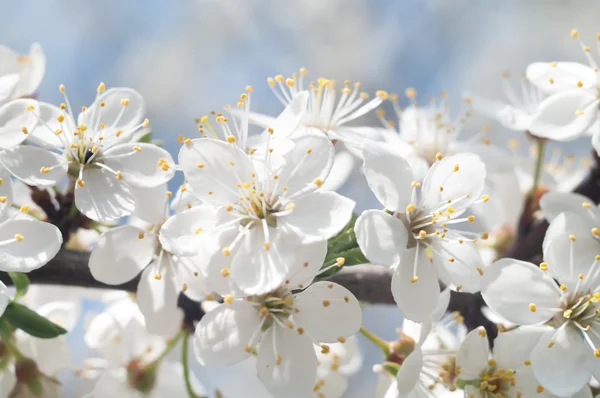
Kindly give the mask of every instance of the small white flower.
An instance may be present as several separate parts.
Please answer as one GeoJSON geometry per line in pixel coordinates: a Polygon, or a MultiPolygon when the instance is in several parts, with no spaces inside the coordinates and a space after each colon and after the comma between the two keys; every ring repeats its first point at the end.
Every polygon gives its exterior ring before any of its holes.
{"type": "Polygon", "coordinates": [[[350,219],[355,203],[337,193],[318,191],[327,178],[333,159],[333,144],[322,135],[307,134],[295,140],[293,149],[283,155],[266,143],[265,158],[255,162],[252,154],[248,155],[238,148],[234,138],[225,142],[206,138],[191,140],[182,147],[179,156],[180,165],[194,194],[206,203],[175,215],[164,224],[160,232],[161,242],[164,248],[179,256],[200,255],[210,258],[210,266],[216,269],[217,274],[230,275],[234,283],[247,294],[261,294],[277,288],[286,278],[294,261],[296,248],[300,245],[330,238],[340,231],[350,219]]]}
{"type": "MultiPolygon", "coordinates": [[[[358,244],[369,261],[395,268],[392,280],[392,291],[395,300],[404,316],[412,321],[421,322],[428,318],[437,305],[440,292],[438,277],[448,286],[467,292],[479,291],[483,263],[474,243],[481,235],[476,233],[449,229],[450,225],[475,220],[474,216],[462,216],[468,207],[475,203],[488,200],[487,195],[481,195],[483,189],[486,172],[485,166],[477,156],[469,153],[455,155],[444,158],[438,153],[439,160],[434,163],[422,183],[415,181],[410,166],[401,156],[379,143],[367,142],[363,145],[364,169],[368,184],[378,199],[391,214],[380,210],[366,210],[358,219],[355,227],[358,244]],[[419,198],[416,191],[421,186],[419,198]]],[[[488,235],[482,232],[481,236],[484,240],[488,235]]]]}
{"type": "Polygon", "coordinates": [[[89,262],[90,270],[95,279],[107,284],[116,285],[127,282],[142,272],[137,292],[137,301],[144,316],[148,331],[155,334],[167,336],[175,334],[180,328],[184,313],[176,306],[180,291],[195,300],[200,300],[211,291],[206,285],[202,266],[206,263],[206,259],[191,257],[178,257],[163,249],[158,239],[158,232],[168,217],[168,194],[166,185],[161,185],[155,188],[133,190],[137,200],[136,212],[141,221],[139,226],[131,224],[119,226],[103,233],[92,251],[89,262]]]}
{"type": "MultiPolygon", "coordinates": [[[[65,93],[65,104],[58,107],[44,103],[26,105],[27,112],[38,119],[37,127],[33,128],[23,126],[20,134],[26,136],[30,142],[38,145],[19,146],[6,150],[0,154],[0,161],[14,176],[29,185],[42,186],[55,186],[69,174],[75,180],[75,203],[78,209],[89,218],[99,221],[113,220],[132,213],[135,205],[131,187],[155,187],[171,179],[175,172],[173,160],[167,151],[152,144],[130,142],[132,135],[148,126],[148,120],[144,118],[144,103],[142,97],[134,90],[125,88],[105,90],[104,84],[100,84],[95,102],[89,108],[83,107],[77,119],[65,93]]],[[[62,84],[59,91],[66,93],[62,84]]]]}
{"type": "Polygon", "coordinates": [[[520,94],[515,91],[508,81],[508,75],[503,75],[502,83],[504,91],[509,103],[491,100],[476,96],[471,95],[473,109],[499,122],[508,129],[516,131],[524,132],[528,131],[536,134],[532,129],[532,123],[533,117],[537,112],[540,105],[547,96],[545,92],[525,79],[521,81],[520,94]]]}
{"type": "MultiPolygon", "coordinates": [[[[526,326],[499,334],[494,341],[494,353],[490,353],[489,342],[484,328],[480,327],[470,332],[459,348],[456,359],[456,364],[460,371],[458,375],[460,384],[464,384],[464,395],[475,398],[516,397],[556,397],[546,390],[537,380],[530,360],[530,356],[540,338],[550,328],[543,326],[526,326]]],[[[590,389],[585,386],[566,396],[581,398],[591,397],[590,389]]]]}
{"type": "MultiPolygon", "coordinates": [[[[509,259],[499,260],[486,269],[482,284],[482,295],[491,309],[509,321],[521,325],[532,325],[546,322],[553,327],[549,332],[540,337],[531,355],[532,368],[540,383],[551,392],[562,396],[575,393],[588,382],[590,375],[600,376],[600,352],[598,318],[600,287],[598,272],[600,246],[597,227],[589,228],[596,220],[597,209],[585,206],[582,212],[567,211],[554,217],[547,231],[543,246],[545,262],[538,267],[530,263],[509,259]],[[553,280],[558,280],[560,287],[553,280]]],[[[550,215],[546,202],[546,214],[550,215]]]]}
{"type": "Polygon", "coordinates": [[[0,44],[0,63],[2,66],[2,70],[0,78],[0,104],[3,104],[12,99],[16,99],[33,94],[39,85],[45,73],[46,60],[45,55],[41,47],[38,43],[33,43],[30,48],[29,54],[25,55],[17,54],[12,49],[0,44]]]}
{"type": "Polygon", "coordinates": [[[589,62],[589,66],[574,62],[553,62],[545,63],[541,62],[530,64],[527,68],[526,75],[528,80],[551,95],[540,104],[538,111],[533,118],[531,128],[532,133],[541,137],[559,141],[568,141],[587,133],[594,136],[592,141],[597,148],[600,143],[600,122],[599,118],[600,92],[600,80],[597,61],[589,48],[578,38],[578,32],[574,29],[571,33],[571,37],[578,40],[589,62]]]}
{"type": "Polygon", "coordinates": [[[276,397],[307,397],[313,389],[317,374],[317,357],[313,349],[313,342],[320,343],[323,354],[331,350],[327,343],[343,342],[359,330],[362,320],[360,306],[353,294],[342,286],[326,281],[317,282],[308,286],[317,273],[325,255],[325,242],[305,246],[301,258],[306,260],[298,273],[280,287],[263,295],[234,299],[230,296],[225,296],[225,302],[205,315],[197,326],[194,342],[195,354],[203,365],[230,365],[244,360],[258,349],[257,366],[258,376],[269,391],[276,397]],[[307,287],[304,291],[295,294],[291,290],[307,287]]]}

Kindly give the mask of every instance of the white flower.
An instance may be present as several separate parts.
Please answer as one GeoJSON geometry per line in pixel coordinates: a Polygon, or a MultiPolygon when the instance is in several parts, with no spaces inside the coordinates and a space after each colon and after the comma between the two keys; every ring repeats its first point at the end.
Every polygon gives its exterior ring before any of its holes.
{"type": "MultiPolygon", "coordinates": [[[[337,153],[331,175],[331,180],[324,185],[325,189],[336,190],[346,181],[353,169],[354,159],[347,156],[347,150],[356,156],[360,156],[360,147],[365,138],[376,139],[379,135],[378,128],[349,126],[349,123],[370,112],[382,103],[389,95],[383,91],[378,91],[373,99],[368,100],[368,94],[364,92],[359,92],[360,83],[345,81],[339,97],[335,81],[323,78],[304,86],[304,78],[307,74],[306,68],[301,68],[299,74],[294,73],[291,78],[286,79],[280,75],[267,79],[269,85],[277,98],[287,109],[288,118],[293,119],[300,116],[300,126],[293,131],[283,130],[289,138],[297,138],[307,133],[314,132],[324,134],[336,144],[337,153]],[[297,99],[304,96],[309,97],[302,102],[297,99]]],[[[266,128],[273,127],[274,119],[266,115],[251,113],[248,119],[253,123],[266,128]]],[[[275,127],[275,134],[279,133],[275,127]]]]}
{"type": "MultiPolygon", "coordinates": [[[[9,272],[29,272],[43,266],[57,254],[62,244],[62,236],[59,230],[55,225],[37,220],[32,217],[24,219],[19,217],[19,212],[9,212],[13,201],[13,195],[10,176],[0,167],[0,271],[9,272]]],[[[23,206],[20,211],[27,212],[29,207],[23,206]]]]}
{"type": "Polygon", "coordinates": [[[134,224],[122,225],[104,232],[92,251],[89,262],[90,270],[95,279],[107,284],[116,285],[127,282],[142,272],[137,292],[137,301],[142,312],[149,332],[165,336],[173,335],[180,329],[184,314],[177,306],[179,293],[182,292],[194,300],[200,300],[211,291],[205,284],[205,274],[202,270],[208,260],[202,258],[190,257],[178,257],[163,249],[158,238],[158,233],[168,216],[168,198],[171,194],[164,183],[156,188],[140,189],[133,190],[137,200],[136,214],[140,219],[139,226],[134,224]]]}
{"type": "Polygon", "coordinates": [[[581,212],[567,211],[554,217],[547,231],[543,246],[545,262],[538,267],[530,263],[509,259],[501,259],[486,269],[482,284],[482,295],[491,309],[509,321],[522,326],[548,322],[554,328],[540,338],[531,355],[531,361],[534,373],[542,385],[553,393],[562,396],[575,393],[588,381],[591,375],[600,377],[600,344],[598,322],[600,287],[598,272],[600,247],[597,227],[589,228],[598,221],[596,208],[584,206],[581,212]],[[560,287],[553,280],[558,280],[560,287]]]}
{"type": "MultiPolygon", "coordinates": [[[[6,150],[0,154],[0,160],[15,177],[30,185],[43,186],[55,186],[69,175],[75,181],[75,204],[82,213],[93,220],[102,221],[113,220],[132,213],[135,205],[131,187],[149,188],[166,183],[175,173],[173,161],[168,151],[151,144],[130,142],[132,135],[141,129],[146,128],[149,122],[144,118],[144,101],[135,90],[125,88],[105,90],[104,84],[100,84],[95,102],[88,108],[84,107],[77,120],[65,93],[65,103],[58,107],[45,103],[27,106],[28,112],[38,118],[38,125],[31,130],[25,125],[19,134],[27,136],[28,140],[39,146],[19,146],[6,150]]],[[[64,85],[59,88],[64,93],[64,85]]]]}
{"type": "Polygon", "coordinates": [[[502,83],[504,91],[509,103],[491,100],[476,96],[471,95],[473,109],[499,122],[508,129],[523,132],[528,131],[537,134],[531,130],[533,117],[537,112],[540,105],[547,96],[545,92],[525,79],[521,81],[520,94],[515,91],[508,81],[508,75],[503,75],[502,83]]]}
{"type": "MultiPolygon", "coordinates": [[[[355,226],[357,241],[362,251],[371,262],[393,267],[392,290],[395,300],[404,316],[412,321],[421,322],[428,318],[437,305],[440,292],[438,277],[448,286],[467,292],[477,292],[480,287],[482,261],[474,243],[480,235],[475,233],[447,229],[450,225],[463,222],[474,222],[474,216],[461,217],[469,206],[477,202],[487,200],[487,195],[481,196],[486,173],[484,165],[477,156],[469,153],[450,156],[436,161],[427,174],[422,184],[415,181],[409,165],[401,156],[379,143],[367,142],[363,145],[364,169],[368,184],[378,199],[391,214],[380,210],[366,210],[358,219],[355,226]],[[421,187],[420,198],[417,198],[417,187],[421,187]]],[[[482,238],[487,238],[487,233],[482,233],[482,238]]]]}
{"type": "Polygon", "coordinates": [[[2,66],[0,73],[0,105],[12,99],[15,99],[33,94],[41,82],[45,72],[45,67],[46,61],[44,53],[41,47],[37,42],[31,45],[28,55],[22,55],[15,53],[12,49],[0,44],[0,63],[2,66]]]}
{"type": "MultiPolygon", "coordinates": [[[[479,327],[468,334],[458,350],[456,364],[460,371],[458,375],[460,384],[464,385],[464,395],[475,398],[516,397],[556,397],[537,382],[531,365],[530,356],[540,338],[550,328],[543,326],[526,326],[499,334],[494,341],[494,351],[491,355],[487,335],[483,327],[479,327]]],[[[568,396],[581,398],[592,397],[589,387],[585,386],[568,395],[568,396]]]]}
{"type": "MultiPolygon", "coordinates": [[[[600,122],[598,118],[600,101],[600,79],[597,72],[598,65],[589,47],[580,41],[584,53],[588,59],[589,66],[573,62],[563,62],[535,63],[528,65],[526,73],[527,79],[541,89],[552,95],[542,102],[532,121],[531,132],[540,137],[561,141],[571,140],[587,132],[594,135],[593,142],[597,148],[600,143],[600,122]]],[[[571,33],[571,37],[578,38],[578,32],[574,29],[571,33]]]]}
{"type": "Polygon", "coordinates": [[[234,139],[224,142],[206,138],[188,141],[179,153],[179,161],[187,182],[195,195],[206,203],[175,215],[164,224],[160,231],[160,239],[164,248],[179,256],[200,255],[210,259],[209,263],[217,275],[231,276],[236,285],[247,294],[261,294],[277,288],[286,278],[294,261],[296,248],[300,245],[330,238],[340,231],[350,219],[355,202],[333,192],[317,191],[327,178],[333,159],[333,146],[324,135],[307,134],[295,140],[295,145],[282,159],[276,148],[272,151],[267,141],[265,158],[259,162],[253,162],[253,155],[248,155],[238,148],[234,139]]]}
{"type": "Polygon", "coordinates": [[[307,397],[313,388],[317,374],[317,357],[313,349],[313,342],[322,343],[321,350],[325,353],[331,349],[326,343],[344,342],[360,328],[362,319],[360,306],[353,294],[345,288],[334,283],[323,281],[310,284],[322,264],[326,250],[325,241],[304,246],[299,260],[305,265],[282,286],[263,295],[234,299],[230,296],[225,296],[225,302],[205,315],[197,326],[194,342],[195,354],[203,365],[230,365],[248,358],[254,350],[258,350],[257,365],[258,376],[269,391],[276,397],[307,397]],[[291,290],[309,286],[297,294],[291,290]]]}

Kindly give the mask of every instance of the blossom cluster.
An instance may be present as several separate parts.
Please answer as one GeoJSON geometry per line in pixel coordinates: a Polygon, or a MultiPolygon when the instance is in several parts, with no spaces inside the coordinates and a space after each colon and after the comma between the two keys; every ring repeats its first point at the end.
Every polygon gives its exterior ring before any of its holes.
{"type": "Polygon", "coordinates": [[[248,363],[264,391],[256,396],[340,398],[361,362],[354,335],[359,332],[383,352],[383,360],[372,369],[380,376],[376,397],[591,397],[595,380],[600,381],[600,214],[593,191],[589,197],[565,189],[564,178],[583,175],[558,154],[546,163],[543,150],[549,141],[566,141],[590,134],[593,149],[600,152],[600,71],[589,47],[580,42],[590,66],[572,62],[533,63],[527,67],[521,98],[506,84],[510,105],[469,94],[457,116],[451,115],[446,92],[419,106],[416,89],[405,89],[405,109],[399,96],[385,91],[361,92],[359,83],[321,78],[306,84],[308,70],[267,78],[267,84],[284,107],[277,117],[252,112],[253,87],[248,85],[234,104],[196,119],[197,131],[176,138],[181,146],[175,157],[154,140],[142,95],[132,88],[109,88],[101,82],[90,105],[73,108],[64,85],[57,87],[65,100],[59,104],[45,103],[34,94],[44,74],[46,59],[39,44],[33,45],[29,55],[18,55],[7,48],[0,54],[4,75],[0,77],[0,267],[16,287],[12,290],[0,282],[0,397],[60,396],[56,373],[70,366],[65,334],[74,329],[82,308],[76,297],[87,296],[101,301],[105,308],[85,325],[85,344],[99,354],[75,368],[75,374],[92,383],[85,396],[97,398],[212,395],[189,370],[188,354],[206,369],[248,363]],[[389,267],[389,291],[403,319],[394,341],[386,341],[363,327],[361,300],[369,300],[363,291],[335,282],[337,272],[351,273],[356,264],[367,264],[362,270],[389,267]],[[132,290],[135,295],[81,289],[69,296],[64,289],[29,288],[29,275],[76,248],[90,251],[87,271],[97,285],[132,290]],[[508,149],[492,144],[486,129],[462,141],[473,109],[497,120],[506,128],[522,132],[532,142],[534,165],[511,142],[508,149]],[[525,229],[549,223],[543,242],[541,265],[513,258],[520,254],[510,248],[525,229]],[[356,170],[380,204],[379,208],[355,212],[355,201],[336,192],[356,170]],[[490,320],[486,327],[464,321],[473,314],[448,311],[452,298],[480,293],[490,320]],[[169,190],[176,175],[184,182],[174,191],[169,190]],[[380,127],[365,126],[368,117],[380,120],[380,127]],[[393,108],[393,120],[386,119],[386,108],[393,108]],[[191,307],[201,315],[191,320],[191,307]]]}

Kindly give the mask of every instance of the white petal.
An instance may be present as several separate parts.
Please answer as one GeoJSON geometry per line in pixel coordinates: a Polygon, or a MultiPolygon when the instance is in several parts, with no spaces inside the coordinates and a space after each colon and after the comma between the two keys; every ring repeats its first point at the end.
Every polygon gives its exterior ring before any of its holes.
{"type": "Polygon", "coordinates": [[[274,398],[305,398],[310,396],[316,377],[317,359],[310,340],[306,336],[300,335],[294,330],[286,329],[273,326],[264,334],[257,360],[257,368],[258,376],[274,398]]]}
{"type": "Polygon", "coordinates": [[[75,203],[80,212],[93,220],[100,221],[112,221],[132,213],[135,207],[135,202],[129,186],[123,181],[117,180],[115,176],[107,171],[102,169],[88,169],[83,172],[82,178],[85,184],[83,188],[77,186],[75,190],[75,203]]]}
{"type": "Polygon", "coordinates": [[[29,272],[43,266],[57,254],[62,244],[62,237],[58,228],[52,224],[36,220],[14,219],[0,225],[0,241],[2,241],[14,239],[16,234],[20,234],[24,239],[20,241],[15,241],[11,243],[5,244],[0,247],[0,270],[7,272],[29,272]]]}
{"type": "MultiPolygon", "coordinates": [[[[267,240],[261,227],[257,227],[247,231],[239,244],[232,253],[233,258],[231,266],[231,278],[242,291],[249,295],[263,294],[275,289],[284,282],[289,273],[290,268],[296,263],[295,252],[298,242],[293,235],[285,234],[270,227],[269,250],[264,250],[264,244],[267,240]]],[[[229,246],[229,242],[221,247],[229,246]]]]}
{"type": "Polygon", "coordinates": [[[18,345],[24,355],[31,358],[35,358],[36,363],[41,371],[49,375],[53,375],[69,366],[70,352],[69,347],[67,343],[66,336],[61,336],[51,339],[42,339],[33,337],[25,334],[18,339],[18,345]]]}
{"type": "Polygon", "coordinates": [[[283,186],[287,186],[286,196],[291,196],[301,191],[308,192],[316,190],[322,183],[326,181],[334,162],[335,154],[334,146],[326,136],[320,133],[307,133],[293,140],[295,145],[293,149],[285,155],[285,163],[277,173],[281,182],[278,186],[278,194],[284,194],[283,186]],[[320,180],[319,184],[314,182],[320,180]]]}
{"type": "Polygon", "coordinates": [[[102,374],[95,385],[92,393],[94,398],[112,398],[114,397],[131,398],[137,397],[128,385],[126,370],[123,366],[122,368],[112,369],[102,374]]]}
{"type": "MultiPolygon", "coordinates": [[[[181,383],[184,378],[184,370],[182,364],[178,362],[167,361],[163,361],[158,369],[156,377],[156,384],[148,398],[158,398],[181,397],[189,396],[185,383],[181,383]]],[[[200,396],[208,396],[205,389],[196,378],[193,368],[189,370],[190,383],[194,392],[200,396]]]]}
{"type": "Polygon", "coordinates": [[[335,343],[341,336],[344,340],[358,332],[362,323],[362,313],[358,301],[350,291],[342,286],[331,282],[321,281],[312,285],[304,291],[295,296],[294,302],[299,311],[292,316],[296,326],[304,328],[307,335],[313,341],[328,343],[335,343]]]}
{"type": "Polygon", "coordinates": [[[293,99],[277,117],[277,118],[263,127],[272,128],[275,136],[282,136],[286,137],[296,129],[304,116],[307,109],[307,104],[309,95],[308,91],[303,91],[295,95],[293,99]]]}
{"type": "Polygon", "coordinates": [[[12,391],[17,381],[14,371],[10,366],[0,371],[0,391],[12,391]]]}
{"type": "MultiPolygon", "coordinates": [[[[143,272],[138,286],[136,298],[141,312],[144,316],[147,330],[151,333],[162,336],[173,336],[180,330],[183,320],[183,311],[177,305],[179,295],[181,287],[176,287],[173,279],[170,275],[166,275],[160,280],[155,279],[155,271],[153,265],[149,265],[143,272]]],[[[169,260],[170,255],[164,254],[162,258],[162,269],[169,269],[170,265],[169,260]]]]}
{"type": "Polygon", "coordinates": [[[431,321],[435,323],[439,322],[440,320],[446,312],[449,304],[450,303],[451,291],[448,287],[441,292],[436,308],[432,314],[431,321]]]}
{"type": "Polygon", "coordinates": [[[198,254],[202,248],[201,241],[207,238],[207,234],[213,235],[215,232],[210,230],[215,226],[218,208],[208,205],[201,205],[181,212],[171,217],[162,225],[159,236],[160,242],[164,249],[176,255],[190,256],[198,254]]]}
{"type": "Polygon", "coordinates": [[[596,84],[597,80],[596,74],[589,66],[573,62],[560,62],[556,63],[542,62],[529,64],[526,70],[526,76],[529,81],[546,92],[552,94],[558,93],[578,88],[578,82],[581,81],[582,87],[591,88],[596,84]]]}
{"type": "Polygon", "coordinates": [[[40,148],[29,146],[18,146],[14,148],[6,150],[0,153],[0,160],[11,174],[28,185],[41,186],[52,186],[57,184],[66,177],[68,165],[66,159],[54,153],[40,148]],[[40,171],[42,167],[54,168],[49,172],[44,174],[40,171]]]}
{"type": "Polygon", "coordinates": [[[330,398],[341,398],[343,394],[346,390],[348,386],[348,382],[346,378],[337,372],[329,372],[324,376],[319,378],[315,384],[315,386],[320,385],[320,386],[316,392],[318,397],[321,393],[323,397],[330,398]],[[322,381],[322,384],[317,384],[321,381],[322,381]]]}
{"type": "Polygon", "coordinates": [[[0,74],[0,91],[0,103],[3,103],[15,97],[16,89],[18,84],[20,80],[20,77],[18,73],[12,73],[4,75],[0,74]]]}
{"type": "Polygon", "coordinates": [[[21,78],[18,87],[19,95],[28,95],[33,93],[38,87],[42,80],[45,73],[46,63],[45,55],[39,43],[32,43],[28,56],[28,61],[25,65],[25,67],[21,72],[21,78]]]}
{"type": "Polygon", "coordinates": [[[167,188],[167,184],[162,184],[152,188],[143,188],[131,187],[130,189],[135,201],[135,208],[132,215],[150,224],[162,224],[167,218],[168,214],[167,201],[168,203],[167,188]]]}
{"type": "MultiPolygon", "coordinates": [[[[435,239],[432,245],[434,249],[433,258],[433,263],[440,277],[445,284],[453,288],[461,286],[461,291],[469,293],[479,292],[481,285],[481,276],[477,268],[483,268],[483,261],[474,243],[466,240],[462,244],[455,240],[440,239],[434,238],[435,239]]],[[[454,234],[446,233],[447,237],[451,237],[454,234]]]]}
{"type": "Polygon", "coordinates": [[[112,285],[116,285],[124,283],[132,279],[140,273],[150,262],[154,254],[155,246],[155,241],[153,237],[149,236],[140,239],[139,234],[144,230],[128,225],[124,225],[109,230],[103,233],[97,244],[92,251],[89,262],[90,271],[95,279],[101,282],[112,285]]]}
{"type": "Polygon", "coordinates": [[[363,156],[364,160],[363,167],[369,188],[373,191],[378,200],[383,204],[386,209],[403,213],[411,201],[412,189],[411,185],[414,179],[410,166],[400,155],[391,151],[387,145],[368,140],[363,143],[363,156]]]}
{"type": "Polygon", "coordinates": [[[97,98],[95,102],[79,115],[78,122],[79,125],[83,124],[95,130],[97,128],[97,124],[102,123],[108,127],[120,129],[125,133],[142,123],[145,113],[145,104],[143,98],[139,92],[130,88],[112,88],[107,90],[97,98]],[[124,98],[128,100],[128,104],[125,108],[121,102],[124,98]],[[104,102],[103,106],[99,105],[104,102]]]}
{"type": "Polygon", "coordinates": [[[592,204],[592,200],[580,194],[569,192],[548,192],[541,197],[540,204],[541,211],[548,222],[552,222],[560,213],[567,211],[575,213],[584,218],[588,218],[591,216],[600,218],[600,213],[597,207],[592,204]],[[588,208],[583,207],[584,204],[592,206],[588,208]]]}
{"type": "Polygon", "coordinates": [[[321,189],[335,191],[342,187],[350,177],[355,168],[356,158],[349,152],[345,150],[341,150],[337,149],[333,165],[327,178],[321,189]]]}
{"type": "Polygon", "coordinates": [[[595,256],[600,254],[600,242],[592,234],[591,229],[597,225],[593,219],[581,217],[575,213],[565,212],[556,217],[551,223],[546,233],[543,244],[544,259],[548,266],[549,271],[562,283],[573,289],[577,283],[579,274],[587,274],[595,260],[595,256]],[[575,241],[571,241],[571,236],[575,237],[575,241]]]}
{"type": "Polygon", "coordinates": [[[413,248],[405,251],[402,255],[400,263],[395,269],[392,278],[392,283],[391,288],[394,299],[398,306],[404,317],[415,322],[422,322],[431,316],[437,305],[440,293],[438,279],[433,265],[429,259],[425,248],[413,248]],[[411,281],[415,274],[419,279],[413,283],[411,281]],[[414,266],[416,263],[416,271],[414,266]]]}
{"type": "Polygon", "coordinates": [[[399,394],[400,397],[406,397],[413,391],[419,380],[423,365],[423,356],[420,347],[416,346],[413,351],[406,358],[396,376],[396,380],[399,394]]]}
{"type": "Polygon", "coordinates": [[[482,114],[498,121],[506,128],[516,131],[524,131],[528,130],[531,122],[531,115],[522,110],[508,104],[498,101],[491,100],[477,96],[469,95],[472,100],[473,109],[482,114]]]}
{"type": "Polygon", "coordinates": [[[29,287],[27,295],[27,304],[32,308],[36,308],[36,312],[69,331],[73,329],[78,321],[81,314],[81,292],[75,292],[63,286],[57,288],[61,293],[60,297],[51,299],[52,295],[48,291],[49,286],[34,286],[29,287]],[[39,289],[43,292],[43,296],[37,299],[43,299],[42,304],[39,304],[34,307],[36,287],[39,295],[39,289]],[[68,296],[74,294],[76,298],[68,296]]]}
{"type": "Polygon", "coordinates": [[[58,107],[48,103],[43,102],[39,102],[32,114],[35,112],[41,121],[37,125],[30,133],[27,138],[31,141],[43,147],[49,148],[62,149],[65,145],[65,136],[68,141],[72,140],[73,136],[70,124],[70,116],[58,107]],[[60,114],[66,119],[62,125],[58,122],[57,118],[60,114]],[[62,138],[54,133],[58,130],[62,130],[62,138]]]}
{"type": "Polygon", "coordinates": [[[198,360],[201,364],[209,366],[218,365],[230,365],[243,360],[251,355],[244,350],[245,345],[254,343],[250,340],[260,324],[260,320],[257,310],[248,302],[235,300],[232,304],[223,304],[204,315],[196,329],[194,337],[194,351],[198,360]]]}
{"type": "Polygon", "coordinates": [[[392,267],[398,264],[408,241],[408,232],[404,224],[398,219],[382,211],[376,210],[366,210],[357,220],[355,226],[355,231],[358,244],[361,250],[371,262],[392,267]]]}
{"type": "Polygon", "coordinates": [[[576,393],[589,381],[591,369],[598,366],[598,359],[593,356],[591,349],[580,335],[579,331],[574,326],[565,328],[552,339],[554,343],[549,349],[548,346],[555,331],[551,331],[541,338],[531,354],[531,363],[534,373],[540,384],[554,394],[560,396],[566,396],[576,393]]]}
{"type": "Polygon", "coordinates": [[[543,335],[554,330],[552,327],[540,325],[538,326],[523,326],[504,332],[498,334],[494,341],[494,357],[499,367],[507,369],[520,369],[524,367],[524,362],[530,359],[531,353],[540,340],[543,335]]]}
{"type": "Polygon", "coordinates": [[[482,294],[485,301],[492,310],[511,322],[522,325],[531,325],[544,322],[550,319],[556,313],[551,309],[559,307],[560,291],[551,277],[533,264],[507,258],[499,260],[486,268],[482,279],[482,294]],[[535,312],[531,311],[530,304],[535,304],[535,312]]]}
{"type": "Polygon", "coordinates": [[[293,201],[295,207],[289,215],[283,216],[278,219],[282,226],[292,231],[300,238],[302,243],[310,243],[328,239],[336,235],[350,220],[355,205],[354,201],[334,192],[328,191],[311,193],[298,198],[293,201]]]}
{"type": "Polygon", "coordinates": [[[128,143],[113,146],[104,153],[99,161],[104,163],[115,171],[121,171],[125,181],[133,186],[144,188],[149,188],[158,186],[167,182],[173,177],[175,172],[174,161],[169,153],[164,149],[153,144],[145,143],[128,143]],[[110,158],[114,156],[133,152],[133,146],[142,150],[124,157],[110,158]],[[158,164],[169,166],[166,171],[158,164]]]}
{"type": "Polygon", "coordinates": [[[237,185],[241,182],[251,182],[255,177],[255,169],[247,155],[236,146],[225,142],[211,139],[196,139],[182,147],[179,153],[179,163],[187,181],[192,188],[197,197],[211,204],[222,205],[237,202],[239,196],[237,185]]]}
{"type": "Polygon", "coordinates": [[[487,368],[490,354],[487,336],[483,327],[479,327],[468,333],[458,350],[456,357],[456,365],[461,367],[460,378],[464,380],[468,380],[479,379],[481,371],[487,368]]]}
{"type": "Polygon", "coordinates": [[[4,217],[10,209],[13,202],[13,189],[12,184],[9,173],[2,167],[0,167],[0,196],[6,199],[2,202],[0,202],[0,218],[4,218],[4,217]]]}
{"type": "Polygon", "coordinates": [[[0,281],[0,315],[1,317],[6,308],[12,299],[9,294],[9,293],[8,289],[4,283],[0,281]]]}
{"type": "Polygon", "coordinates": [[[191,208],[191,207],[200,205],[202,202],[195,195],[189,184],[182,185],[183,189],[182,188],[178,189],[171,201],[170,207],[173,212],[177,213],[191,208]]]}
{"type": "Polygon", "coordinates": [[[559,141],[566,141],[571,140],[585,133],[597,119],[598,115],[598,99],[597,101],[595,90],[578,89],[553,95],[542,102],[533,117],[530,132],[536,136],[559,141]]]}
{"type": "Polygon", "coordinates": [[[0,106],[0,149],[9,149],[19,144],[25,140],[30,132],[33,131],[37,123],[37,119],[33,111],[26,110],[26,107],[31,106],[37,107],[37,101],[30,99],[18,99],[0,106]],[[22,132],[23,127],[27,133],[22,132]]]}
{"type": "Polygon", "coordinates": [[[453,207],[457,210],[467,208],[470,204],[479,199],[484,186],[486,174],[486,169],[484,164],[478,156],[471,153],[464,153],[445,157],[440,161],[435,162],[426,176],[422,186],[422,197],[421,201],[424,207],[431,209],[436,209],[440,203],[450,200],[454,203],[453,207]],[[469,196],[458,201],[456,200],[463,197],[468,194],[469,196]]]}
{"type": "Polygon", "coordinates": [[[183,257],[171,256],[172,266],[174,270],[174,276],[176,280],[176,285],[186,296],[194,301],[203,301],[207,295],[213,291],[213,289],[206,277],[206,270],[201,268],[207,265],[204,255],[189,257],[183,257]],[[186,287],[184,292],[183,290],[184,284],[186,287]]]}
{"type": "Polygon", "coordinates": [[[292,289],[308,287],[317,274],[323,264],[327,251],[327,241],[326,240],[300,246],[296,252],[296,265],[292,270],[292,276],[285,283],[292,289]]]}

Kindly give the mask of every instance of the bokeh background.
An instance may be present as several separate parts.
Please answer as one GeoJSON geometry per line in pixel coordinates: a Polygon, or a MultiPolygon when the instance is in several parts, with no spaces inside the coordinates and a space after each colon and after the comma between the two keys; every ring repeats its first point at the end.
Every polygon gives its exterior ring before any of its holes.
{"type": "MultiPolygon", "coordinates": [[[[596,33],[599,29],[600,1],[538,0],[507,0],[500,2],[468,0],[308,0],[283,1],[255,0],[185,0],[21,1],[1,0],[0,9],[4,17],[0,29],[0,42],[25,54],[33,41],[41,42],[47,57],[46,75],[38,91],[42,100],[55,103],[61,102],[58,84],[65,84],[71,101],[76,107],[92,102],[98,82],[103,81],[109,86],[128,86],[139,90],[147,101],[147,114],[151,121],[155,138],[163,139],[167,148],[174,153],[178,151],[177,134],[192,136],[196,133],[194,118],[233,102],[248,84],[254,85],[253,110],[276,115],[282,108],[266,84],[266,77],[278,74],[289,75],[303,65],[308,68],[310,78],[323,77],[361,81],[363,89],[373,93],[378,89],[401,92],[407,87],[415,87],[423,101],[445,89],[448,93],[451,106],[458,111],[463,93],[467,91],[494,98],[503,98],[499,75],[509,69],[517,85],[527,63],[538,61],[567,60],[586,61],[578,44],[568,36],[572,28],[579,27],[581,37],[595,50],[596,33]]],[[[376,377],[369,371],[379,358],[378,353],[361,340],[365,353],[364,371],[353,380],[346,397],[370,397],[373,393],[376,377]]],[[[365,311],[365,324],[384,337],[391,338],[402,317],[394,308],[368,307],[365,311]]],[[[227,387],[242,386],[242,376],[222,369],[209,373],[197,366],[197,373],[210,390],[219,385],[227,398],[247,396],[240,391],[228,393],[227,387]]],[[[341,191],[358,201],[358,210],[377,206],[358,174],[341,191]]],[[[509,138],[523,138],[482,117],[474,116],[467,126],[476,132],[486,123],[492,124],[491,138],[493,143],[505,146],[509,138]]],[[[73,364],[77,365],[86,354],[77,330],[73,336],[73,364]]],[[[74,397],[83,392],[73,378],[65,373],[65,396],[74,397]]],[[[565,148],[577,154],[588,154],[588,139],[567,144],[565,148]]],[[[377,123],[374,119],[365,118],[364,123],[377,123]]]]}

